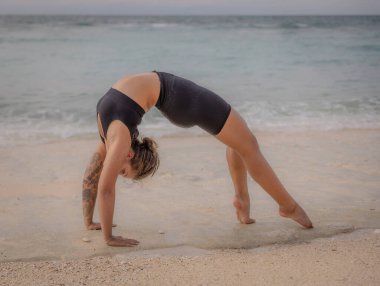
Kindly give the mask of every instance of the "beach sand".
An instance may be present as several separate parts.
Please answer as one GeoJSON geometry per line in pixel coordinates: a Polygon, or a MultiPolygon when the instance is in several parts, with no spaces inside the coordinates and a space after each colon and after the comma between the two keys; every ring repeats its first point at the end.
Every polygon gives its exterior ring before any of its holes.
{"type": "Polygon", "coordinates": [[[375,231],[363,230],[330,238],[316,239],[306,244],[277,245],[249,250],[232,250],[204,251],[183,247],[158,251],[144,251],[112,256],[101,256],[86,259],[62,261],[10,262],[0,263],[0,285],[142,285],[285,285],[379,285],[380,277],[379,269],[380,265],[380,230],[375,231]]]}
{"type": "MultiPolygon", "coordinates": [[[[114,285],[118,284],[140,285],[234,285],[238,283],[244,285],[380,285],[379,267],[380,262],[380,130],[345,130],[341,131],[285,133],[256,132],[262,151],[285,186],[308,213],[314,224],[314,229],[306,230],[290,220],[279,217],[276,203],[253,181],[249,180],[252,216],[258,221],[252,225],[242,225],[237,222],[232,204],[234,193],[225,158],[225,147],[211,136],[182,136],[158,138],[162,166],[155,176],[141,183],[136,183],[120,178],[117,184],[114,234],[140,240],[140,246],[133,248],[112,248],[104,245],[100,231],[85,231],[82,220],[81,197],[81,183],[84,170],[98,142],[97,138],[77,138],[47,143],[0,147],[0,285],[114,285]]],[[[94,220],[98,220],[97,208],[94,220]]]]}

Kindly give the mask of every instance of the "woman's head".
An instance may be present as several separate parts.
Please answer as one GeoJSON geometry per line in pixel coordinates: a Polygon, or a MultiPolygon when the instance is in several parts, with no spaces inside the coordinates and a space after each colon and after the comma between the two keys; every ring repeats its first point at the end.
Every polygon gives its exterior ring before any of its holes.
{"type": "Polygon", "coordinates": [[[134,154],[130,161],[131,166],[135,173],[134,180],[140,180],[154,174],[157,170],[160,164],[159,157],[157,151],[157,145],[155,141],[147,137],[141,139],[136,139],[132,141],[131,147],[134,154]]]}

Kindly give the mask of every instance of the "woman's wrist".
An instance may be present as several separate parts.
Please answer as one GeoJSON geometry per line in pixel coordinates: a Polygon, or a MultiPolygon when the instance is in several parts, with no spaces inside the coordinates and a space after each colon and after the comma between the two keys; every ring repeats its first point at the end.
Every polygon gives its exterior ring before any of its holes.
{"type": "Polygon", "coordinates": [[[87,228],[89,226],[93,223],[92,219],[86,218],[84,219],[84,223],[87,228]]]}
{"type": "Polygon", "coordinates": [[[114,240],[113,239],[113,236],[112,235],[108,237],[105,237],[104,239],[107,245],[110,241],[114,240]]]}

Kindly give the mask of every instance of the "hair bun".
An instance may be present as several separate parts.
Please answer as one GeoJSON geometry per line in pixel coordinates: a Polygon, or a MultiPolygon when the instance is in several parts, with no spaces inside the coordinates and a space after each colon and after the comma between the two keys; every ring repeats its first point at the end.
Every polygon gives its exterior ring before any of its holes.
{"type": "Polygon", "coordinates": [[[153,151],[157,149],[157,143],[155,141],[148,137],[144,137],[143,139],[142,137],[142,142],[139,144],[141,145],[147,149],[148,149],[153,151]]]}
{"type": "Polygon", "coordinates": [[[136,175],[134,179],[139,180],[144,178],[150,175],[152,175],[156,172],[158,168],[160,163],[159,158],[157,151],[157,143],[149,137],[145,137],[140,139],[136,139],[132,141],[132,148],[135,153],[131,161],[132,168],[136,171],[136,175]]]}

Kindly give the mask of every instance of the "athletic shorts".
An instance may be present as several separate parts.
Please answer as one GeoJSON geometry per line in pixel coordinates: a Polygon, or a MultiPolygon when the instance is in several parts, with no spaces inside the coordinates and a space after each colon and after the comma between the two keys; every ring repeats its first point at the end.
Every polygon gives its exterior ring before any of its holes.
{"type": "Polygon", "coordinates": [[[152,71],[158,74],[161,85],[159,98],[156,105],[163,115],[176,125],[182,127],[191,127],[196,125],[213,135],[218,134],[222,129],[231,111],[231,106],[222,98],[213,92],[189,80],[169,73],[164,72],[152,71]]]}

